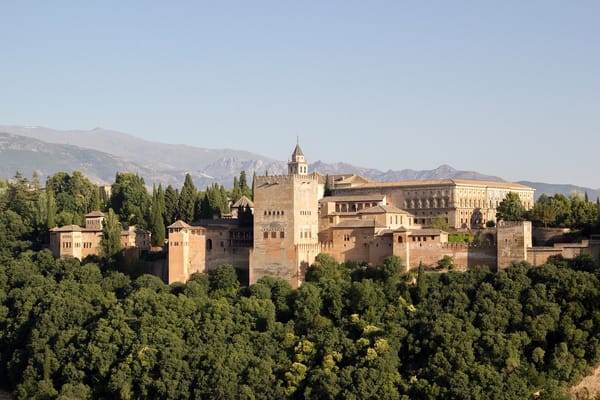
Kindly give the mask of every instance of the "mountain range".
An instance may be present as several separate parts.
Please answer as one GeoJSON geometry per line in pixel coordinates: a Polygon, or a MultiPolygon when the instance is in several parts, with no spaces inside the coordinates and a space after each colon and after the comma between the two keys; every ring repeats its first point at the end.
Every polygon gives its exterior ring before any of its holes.
{"type": "MultiPolygon", "coordinates": [[[[64,131],[41,127],[13,126],[0,126],[0,178],[9,179],[18,171],[27,177],[36,171],[42,179],[59,171],[71,172],[78,169],[96,183],[109,184],[113,182],[117,171],[134,172],[143,177],[148,185],[155,183],[170,184],[177,188],[181,187],[186,173],[190,173],[197,187],[203,188],[216,182],[230,188],[234,178],[243,170],[250,176],[254,173],[282,174],[287,172],[286,162],[273,159],[247,151],[231,149],[210,149],[178,144],[170,144],[148,141],[125,133],[99,128],[91,130],[74,130],[64,131]]],[[[383,172],[376,169],[360,167],[344,163],[329,163],[317,161],[309,165],[309,169],[325,174],[357,174],[376,181],[391,181],[433,179],[466,179],[496,181],[503,181],[501,177],[485,175],[477,172],[457,170],[446,164],[432,170],[415,170],[407,169],[383,172]]],[[[536,188],[536,195],[561,193],[568,195],[574,192],[587,192],[590,199],[600,196],[600,190],[569,185],[522,181],[518,183],[536,188]]]]}

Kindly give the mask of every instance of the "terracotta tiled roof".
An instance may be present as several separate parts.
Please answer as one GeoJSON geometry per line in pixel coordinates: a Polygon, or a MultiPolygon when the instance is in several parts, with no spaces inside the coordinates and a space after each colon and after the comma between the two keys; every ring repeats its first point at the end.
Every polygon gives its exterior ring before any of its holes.
{"type": "Polygon", "coordinates": [[[413,230],[409,230],[409,236],[416,236],[420,235],[433,236],[438,236],[444,231],[437,229],[417,229],[413,230]]]}
{"type": "Polygon", "coordinates": [[[57,228],[55,228],[55,231],[60,232],[80,232],[84,229],[83,228],[77,225],[68,225],[57,228]]]}
{"type": "Polygon", "coordinates": [[[379,205],[377,206],[376,206],[360,210],[356,213],[361,214],[373,214],[392,213],[403,214],[407,214],[409,213],[399,208],[392,205],[379,205]]]}
{"type": "Polygon", "coordinates": [[[365,195],[331,196],[325,197],[320,200],[322,202],[345,202],[378,201],[383,201],[386,195],[374,194],[365,194],[365,195]]]}
{"type": "Polygon", "coordinates": [[[533,188],[517,183],[508,182],[476,180],[454,179],[439,179],[435,180],[416,180],[406,181],[384,182],[368,182],[359,186],[364,188],[391,187],[415,187],[424,186],[447,185],[461,185],[478,186],[496,188],[514,189],[523,190],[534,190],[533,188]]]}
{"type": "Polygon", "coordinates": [[[86,218],[102,217],[106,216],[100,211],[93,211],[85,215],[86,218]]]}
{"type": "Polygon", "coordinates": [[[195,220],[191,227],[198,228],[213,228],[231,229],[231,227],[235,227],[239,226],[239,220],[230,218],[218,218],[216,219],[201,219],[196,221],[195,220]]]}
{"type": "Polygon", "coordinates": [[[346,185],[350,184],[355,185],[361,185],[365,184],[376,183],[364,177],[357,175],[352,174],[354,175],[344,176],[344,175],[337,177],[333,180],[334,186],[333,184],[334,188],[335,188],[341,185],[346,185]]]}
{"type": "Polygon", "coordinates": [[[374,220],[347,220],[341,222],[333,227],[334,228],[374,228],[378,226],[374,220]]]}
{"type": "Polygon", "coordinates": [[[191,226],[183,221],[181,220],[177,220],[176,222],[167,227],[168,229],[171,228],[191,228],[191,226]]]}
{"type": "Polygon", "coordinates": [[[245,196],[242,196],[239,200],[234,203],[231,207],[232,208],[248,207],[253,208],[254,206],[253,202],[245,196]]]}

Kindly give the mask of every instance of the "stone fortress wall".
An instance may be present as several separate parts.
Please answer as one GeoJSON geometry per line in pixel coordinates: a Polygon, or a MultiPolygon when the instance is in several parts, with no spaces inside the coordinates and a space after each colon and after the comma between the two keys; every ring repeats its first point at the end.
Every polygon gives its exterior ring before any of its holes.
{"type": "Polygon", "coordinates": [[[556,245],[552,247],[532,247],[532,228],[530,222],[500,222],[497,227],[484,231],[489,238],[484,244],[448,243],[448,232],[427,228],[435,217],[442,216],[451,228],[465,229],[480,228],[488,221],[495,221],[496,208],[509,192],[517,192],[527,210],[533,206],[533,189],[518,184],[447,179],[439,180],[382,183],[351,175],[334,177],[332,196],[324,197],[324,177],[316,173],[310,173],[301,150],[297,145],[288,166],[288,175],[272,176],[256,176],[254,182],[253,226],[244,230],[237,225],[235,219],[220,224],[201,220],[199,226],[190,226],[179,221],[169,227],[169,282],[187,280],[193,272],[204,272],[224,263],[248,270],[250,284],[267,275],[288,281],[295,288],[302,283],[305,272],[319,253],[328,253],[339,262],[351,261],[379,266],[389,256],[398,256],[409,270],[422,265],[428,268],[436,268],[439,260],[446,256],[452,257],[454,267],[461,270],[481,264],[500,270],[523,260],[542,265],[549,256],[560,254],[570,258],[588,250],[598,259],[600,251],[600,239],[576,245],[556,245]]]}

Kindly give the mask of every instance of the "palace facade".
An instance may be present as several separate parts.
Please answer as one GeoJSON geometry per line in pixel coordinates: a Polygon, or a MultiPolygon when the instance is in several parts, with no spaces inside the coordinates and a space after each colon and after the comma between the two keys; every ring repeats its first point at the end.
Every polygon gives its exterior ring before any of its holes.
{"type": "Polygon", "coordinates": [[[169,241],[168,282],[185,281],[195,272],[205,272],[224,263],[248,271],[250,285],[266,275],[286,280],[294,287],[300,286],[307,269],[321,252],[330,254],[339,262],[351,261],[379,266],[388,256],[399,256],[408,269],[418,266],[434,267],[443,256],[451,256],[457,269],[477,265],[487,265],[493,268],[505,268],[515,261],[528,260],[531,256],[531,223],[499,223],[497,227],[480,230],[486,239],[477,245],[449,243],[447,232],[430,227],[434,218],[443,218],[451,228],[465,229],[482,228],[489,221],[496,222],[496,208],[509,192],[517,193],[526,209],[531,209],[534,201],[534,189],[514,183],[451,179],[396,182],[374,182],[356,175],[334,176],[331,186],[332,194],[324,197],[325,177],[315,172],[310,173],[303,152],[297,144],[288,165],[288,174],[279,176],[256,176],[253,185],[254,202],[244,198],[239,202],[253,211],[253,224],[245,225],[236,216],[238,212],[235,206],[228,219],[199,221],[191,226],[179,220],[168,227],[169,241]]]}
{"type": "Polygon", "coordinates": [[[340,197],[351,196],[369,196],[373,195],[384,196],[389,204],[406,211],[414,216],[416,223],[425,226],[430,225],[434,218],[441,217],[453,228],[481,228],[489,221],[496,222],[497,207],[510,191],[518,194],[526,210],[532,209],[534,202],[534,189],[517,183],[451,179],[391,182],[373,182],[364,178],[356,180],[354,176],[345,176],[333,181],[333,194],[340,197]]]}
{"type": "MultiPolygon", "coordinates": [[[[59,258],[66,257],[73,257],[81,260],[88,256],[98,256],[100,253],[99,245],[103,237],[103,228],[104,214],[99,211],[94,211],[85,215],[85,226],[69,225],[50,229],[50,249],[55,257],[59,258]]],[[[132,258],[139,257],[141,251],[150,250],[151,244],[151,235],[149,231],[138,229],[133,225],[127,229],[122,230],[120,244],[126,255],[132,258]]]]}

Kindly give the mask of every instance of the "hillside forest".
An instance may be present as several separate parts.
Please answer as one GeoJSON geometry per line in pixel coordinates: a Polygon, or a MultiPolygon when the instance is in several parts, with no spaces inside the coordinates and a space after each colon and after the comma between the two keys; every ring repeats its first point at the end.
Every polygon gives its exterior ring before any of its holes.
{"type": "MultiPolygon", "coordinates": [[[[110,198],[78,172],[55,174],[44,185],[18,175],[11,181],[0,183],[0,385],[20,399],[519,399],[568,399],[567,389],[600,361],[600,270],[587,253],[572,260],[554,258],[541,267],[520,263],[497,273],[482,265],[463,272],[426,273],[421,269],[406,272],[401,259],[391,256],[379,267],[337,262],[325,253],[318,256],[301,287],[293,290],[288,283],[266,276],[250,287],[233,267],[225,264],[206,274],[196,274],[187,282],[168,285],[155,276],[129,272],[111,253],[83,260],[54,258],[45,247],[48,227],[83,222],[84,213],[99,209],[114,216],[122,225],[133,224],[159,232],[176,218],[198,218],[228,211],[226,198],[252,194],[244,173],[229,191],[217,185],[200,192],[186,181],[181,189],[157,187],[149,194],[142,179],[134,174],[117,174],[110,198]]],[[[598,203],[579,196],[555,195],[543,201],[569,204],[569,216],[535,222],[546,226],[567,226],[592,233],[598,229],[598,203]]],[[[534,218],[535,209],[519,218],[534,218]]],[[[504,218],[513,218],[506,206],[504,218]]]]}

